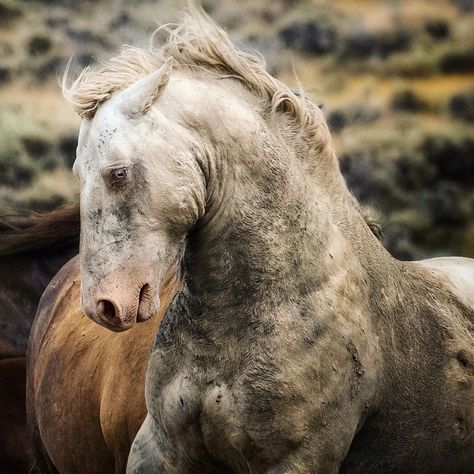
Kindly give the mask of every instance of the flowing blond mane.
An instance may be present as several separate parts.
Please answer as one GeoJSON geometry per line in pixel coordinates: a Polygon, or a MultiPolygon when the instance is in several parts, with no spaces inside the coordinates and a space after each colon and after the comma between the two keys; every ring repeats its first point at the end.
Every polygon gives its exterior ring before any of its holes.
{"type": "Polygon", "coordinates": [[[237,79],[268,106],[268,112],[272,114],[284,114],[291,119],[298,134],[303,135],[307,144],[318,153],[325,151],[331,153],[329,132],[321,110],[305,98],[302,93],[296,94],[285,85],[270,75],[265,69],[264,59],[237,49],[223,30],[202,10],[192,7],[185,12],[183,20],[179,25],[161,27],[153,34],[149,49],[145,49],[124,45],[117,57],[111,58],[108,65],[95,71],[86,67],[71,86],[67,87],[67,70],[63,82],[63,93],[81,117],[91,119],[101,104],[108,100],[114,92],[122,90],[143,77],[157,70],[168,58],[172,57],[176,68],[205,70],[223,76],[237,79]],[[159,47],[153,47],[153,39],[164,31],[168,39],[159,47]]]}

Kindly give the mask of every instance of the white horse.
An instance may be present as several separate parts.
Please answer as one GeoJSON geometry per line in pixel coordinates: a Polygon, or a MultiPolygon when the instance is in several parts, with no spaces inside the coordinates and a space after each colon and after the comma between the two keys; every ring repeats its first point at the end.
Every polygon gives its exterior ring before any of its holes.
{"type": "Polygon", "coordinates": [[[129,472],[265,472],[269,473],[392,472],[468,473],[474,470],[474,261],[454,257],[411,263],[394,260],[371,233],[341,175],[321,111],[268,74],[260,60],[235,48],[224,32],[202,13],[190,12],[160,50],[125,49],[104,70],[84,73],[66,93],[83,118],[74,170],[81,180],[81,269],[83,310],[95,321],[117,331],[152,317],[159,307],[158,286],[167,269],[179,261],[185,285],[166,312],[149,362],[146,389],[148,415],[134,442],[128,464],[129,472]]]}

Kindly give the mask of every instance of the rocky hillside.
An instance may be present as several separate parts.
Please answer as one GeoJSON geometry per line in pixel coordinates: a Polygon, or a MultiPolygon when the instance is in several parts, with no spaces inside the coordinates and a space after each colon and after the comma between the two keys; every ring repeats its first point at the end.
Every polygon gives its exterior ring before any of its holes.
{"type": "MultiPolygon", "coordinates": [[[[269,70],[291,85],[296,86],[295,72],[310,98],[323,105],[332,131],[342,170],[356,197],[380,211],[385,231],[385,244],[395,256],[406,259],[449,254],[474,255],[474,0],[274,0],[205,0],[203,5],[241,47],[261,52],[266,58],[269,70]]],[[[124,43],[144,45],[157,24],[176,20],[184,1],[158,0],[75,1],[71,0],[0,0],[0,213],[20,208],[48,209],[60,203],[77,199],[77,186],[69,171],[73,160],[79,121],[61,95],[58,80],[68,59],[73,55],[76,70],[104,59],[124,43]]]]}

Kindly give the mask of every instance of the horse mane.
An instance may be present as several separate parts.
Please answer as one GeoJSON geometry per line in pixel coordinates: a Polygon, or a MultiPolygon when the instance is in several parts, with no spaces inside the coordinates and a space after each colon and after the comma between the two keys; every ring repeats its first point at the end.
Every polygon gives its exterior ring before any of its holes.
{"type": "Polygon", "coordinates": [[[384,235],[381,219],[380,213],[372,207],[367,205],[359,205],[359,211],[370,230],[376,238],[380,241],[383,239],[384,235]]]}
{"type": "Polygon", "coordinates": [[[164,25],[153,32],[148,49],[124,45],[118,55],[110,59],[108,64],[96,71],[86,67],[71,85],[67,87],[68,66],[63,77],[62,86],[64,96],[74,107],[77,113],[83,118],[92,119],[100,105],[109,99],[113,93],[124,89],[140,79],[154,72],[169,58],[173,58],[174,67],[183,70],[205,71],[214,74],[218,77],[231,78],[238,80],[261,100],[270,115],[284,114],[289,118],[297,135],[303,137],[310,149],[314,149],[318,154],[325,153],[333,155],[329,131],[321,109],[306,99],[302,90],[296,93],[266,71],[264,58],[237,49],[227,35],[201,8],[191,6],[185,12],[182,22],[177,25],[164,25]],[[158,47],[154,47],[154,39],[164,33],[167,39],[158,47]]]}
{"type": "Polygon", "coordinates": [[[0,218],[0,255],[9,255],[23,253],[38,250],[48,250],[74,244],[78,246],[80,230],[80,221],[79,204],[73,205],[63,205],[52,211],[44,213],[31,212],[20,214],[7,215],[0,218]]]}

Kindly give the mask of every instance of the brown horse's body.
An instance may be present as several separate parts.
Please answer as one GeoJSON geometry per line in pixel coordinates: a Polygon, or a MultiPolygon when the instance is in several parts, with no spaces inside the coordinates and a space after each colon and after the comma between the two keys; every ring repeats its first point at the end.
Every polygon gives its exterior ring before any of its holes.
{"type": "Polygon", "coordinates": [[[162,293],[162,309],[157,317],[124,333],[114,333],[99,326],[82,314],[79,302],[80,279],[77,259],[72,259],[55,277],[42,297],[35,322],[32,329],[28,354],[28,389],[27,400],[30,423],[33,429],[40,470],[65,473],[95,473],[124,472],[130,446],[146,414],[144,395],[144,382],[147,363],[152,342],[162,318],[162,313],[177,289],[170,283],[162,293]]]}
{"type": "Polygon", "coordinates": [[[0,221],[0,473],[27,473],[33,464],[33,451],[26,427],[25,394],[26,388],[26,343],[41,295],[53,276],[78,250],[79,215],[77,207],[64,207],[45,215],[13,216],[0,221]]]}

